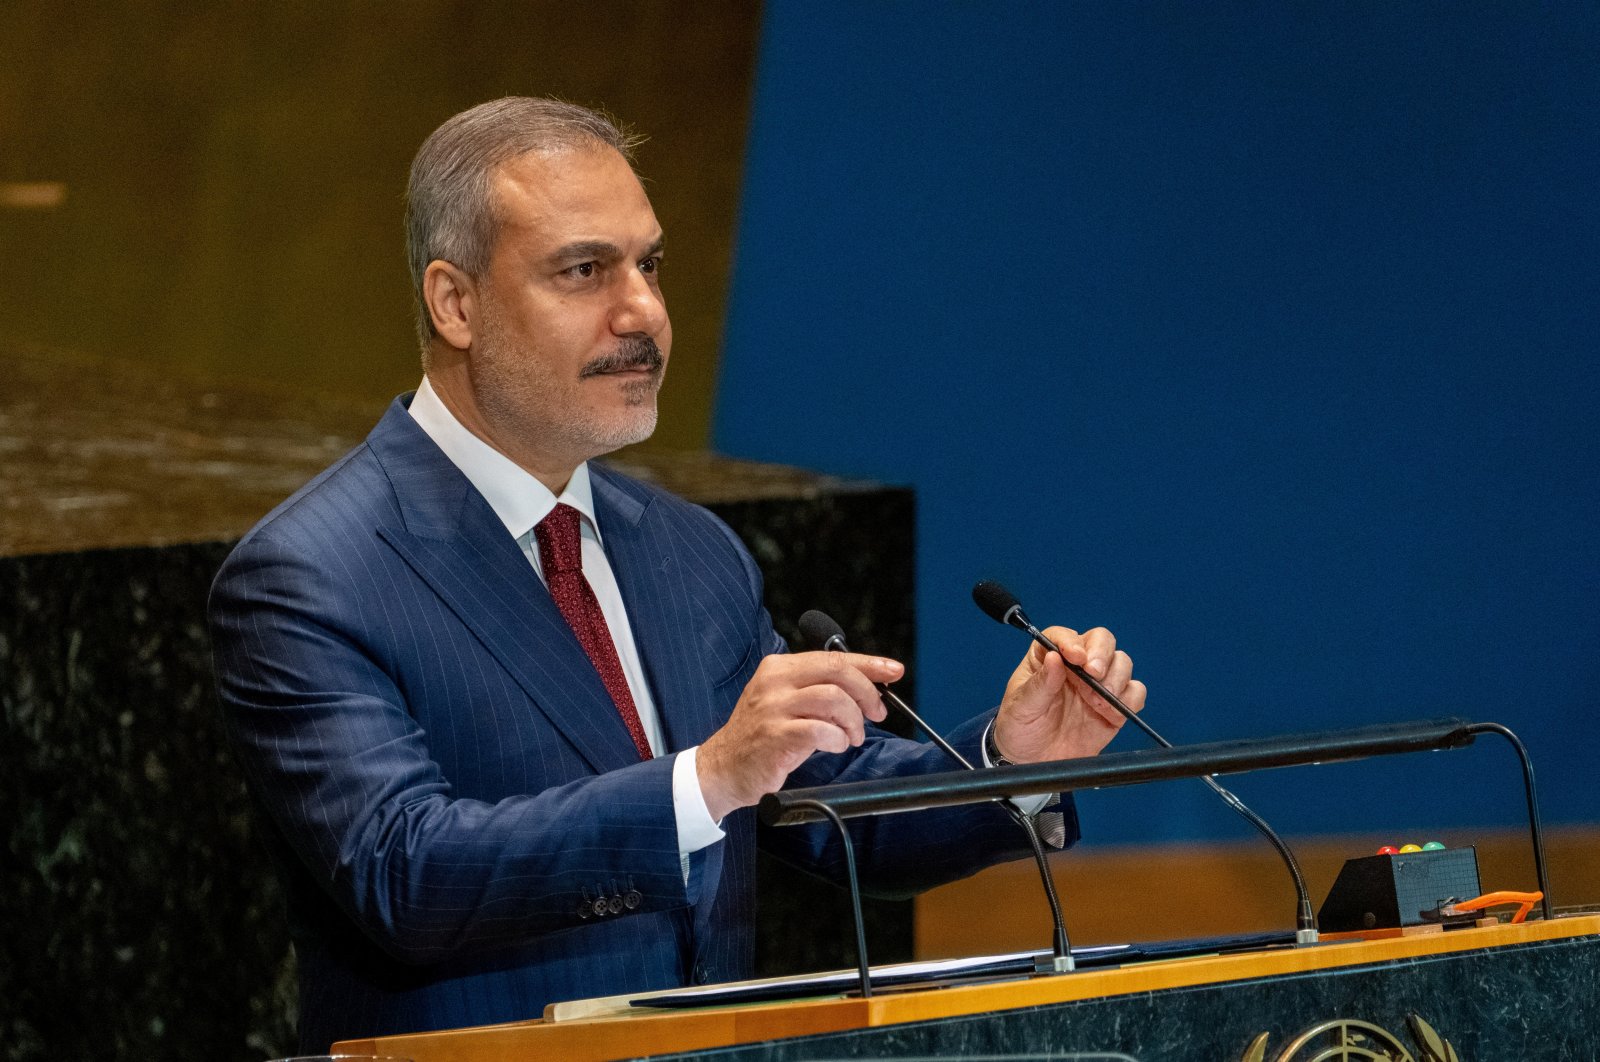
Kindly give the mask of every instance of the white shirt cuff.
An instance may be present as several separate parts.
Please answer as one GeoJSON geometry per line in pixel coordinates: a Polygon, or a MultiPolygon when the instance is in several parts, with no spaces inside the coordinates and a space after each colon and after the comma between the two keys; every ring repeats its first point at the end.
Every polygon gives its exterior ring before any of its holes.
{"type": "Polygon", "coordinates": [[[712,820],[699,783],[696,764],[697,746],[679,753],[674,761],[672,786],[679,852],[685,883],[688,879],[690,855],[723,839],[726,833],[712,820]]]}

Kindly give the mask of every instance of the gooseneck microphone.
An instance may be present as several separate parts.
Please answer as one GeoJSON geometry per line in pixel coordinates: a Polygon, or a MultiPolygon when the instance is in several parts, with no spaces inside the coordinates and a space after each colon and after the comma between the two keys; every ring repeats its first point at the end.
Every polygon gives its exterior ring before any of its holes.
{"type": "MultiPolygon", "coordinates": [[[[799,628],[808,643],[826,651],[849,652],[841,626],[826,614],[816,610],[809,610],[799,619],[799,628]]],[[[929,736],[936,745],[965,769],[974,771],[975,767],[928,724],[883,682],[872,683],[886,703],[893,706],[909,718],[911,722],[929,736]]]]}
{"type": "MultiPolygon", "coordinates": [[[[999,802],[1010,816],[1022,827],[1028,838],[1037,862],[1053,919],[1053,960],[1047,972],[1059,973],[1072,972],[1074,965],[1064,919],[1049,868],[1046,854],[1034,823],[1013,801],[1007,799],[999,802]]],[[[799,628],[808,643],[824,651],[849,652],[842,629],[828,614],[812,609],[800,617],[799,628]]],[[[904,714],[944,752],[966,770],[973,771],[978,769],[884,683],[874,682],[875,687],[884,701],[904,714]]]]}
{"type": "MultiPolygon", "coordinates": [[[[1297,860],[1284,841],[1265,821],[1211,775],[1201,779],[1226,804],[1259,831],[1277,851],[1292,877],[1298,903],[1296,942],[1301,945],[1318,942],[1319,934],[1310,896],[1297,860]]],[[[1057,646],[1029,620],[1016,596],[998,582],[986,580],[977,583],[972,590],[973,600],[984,613],[1001,624],[1022,630],[1045,649],[1061,654],[1057,646]]],[[[1148,723],[1081,667],[1066,661],[1063,654],[1065,666],[1111,707],[1142,730],[1160,747],[1174,747],[1148,723]]]]}

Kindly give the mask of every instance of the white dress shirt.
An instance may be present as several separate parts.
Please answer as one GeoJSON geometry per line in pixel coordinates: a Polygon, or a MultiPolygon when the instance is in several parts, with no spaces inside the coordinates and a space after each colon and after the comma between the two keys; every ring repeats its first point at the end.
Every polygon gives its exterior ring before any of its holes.
{"type": "MultiPolygon", "coordinates": [[[[411,416],[488,502],[543,582],[544,578],[534,528],[559,504],[564,503],[579,511],[583,573],[599,602],[652,753],[659,756],[665,748],[661,721],[649,689],[620,590],[604,549],[593,500],[587,463],[578,466],[559,498],[534,476],[464,427],[441,401],[425,376],[408,408],[411,416]]],[[[679,753],[673,765],[673,794],[679,849],[686,882],[690,855],[722,839],[726,835],[710,817],[698,780],[695,747],[679,753]]]]}

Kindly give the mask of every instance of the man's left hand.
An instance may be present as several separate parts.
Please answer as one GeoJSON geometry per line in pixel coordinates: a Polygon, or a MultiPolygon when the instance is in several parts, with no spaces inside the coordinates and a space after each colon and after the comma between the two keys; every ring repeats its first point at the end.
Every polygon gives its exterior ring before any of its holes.
{"type": "Polygon", "coordinates": [[[1011,677],[995,724],[994,741],[1001,754],[1012,763],[1025,763],[1090,756],[1102,750],[1126,720],[1067,668],[1063,660],[1080,666],[1135,712],[1143,707],[1147,691],[1143,683],[1132,678],[1132,661],[1127,654],[1116,649],[1115,637],[1103,627],[1081,634],[1063,627],[1050,627],[1043,632],[1060,649],[1060,655],[1034,643],[1011,677]]]}

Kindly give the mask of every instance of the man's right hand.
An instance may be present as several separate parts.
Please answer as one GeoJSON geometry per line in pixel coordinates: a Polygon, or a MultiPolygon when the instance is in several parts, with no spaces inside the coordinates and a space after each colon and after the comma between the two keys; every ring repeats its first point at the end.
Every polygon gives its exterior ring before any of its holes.
{"type": "Polygon", "coordinates": [[[842,752],[865,741],[865,720],[882,721],[887,713],[873,682],[893,682],[905,673],[902,663],[885,658],[837,652],[768,655],[758,666],[725,725],[698,747],[696,768],[706,807],[715,822],[734,810],[757,803],[762,795],[778,790],[791,772],[815,751],[842,752]]]}

